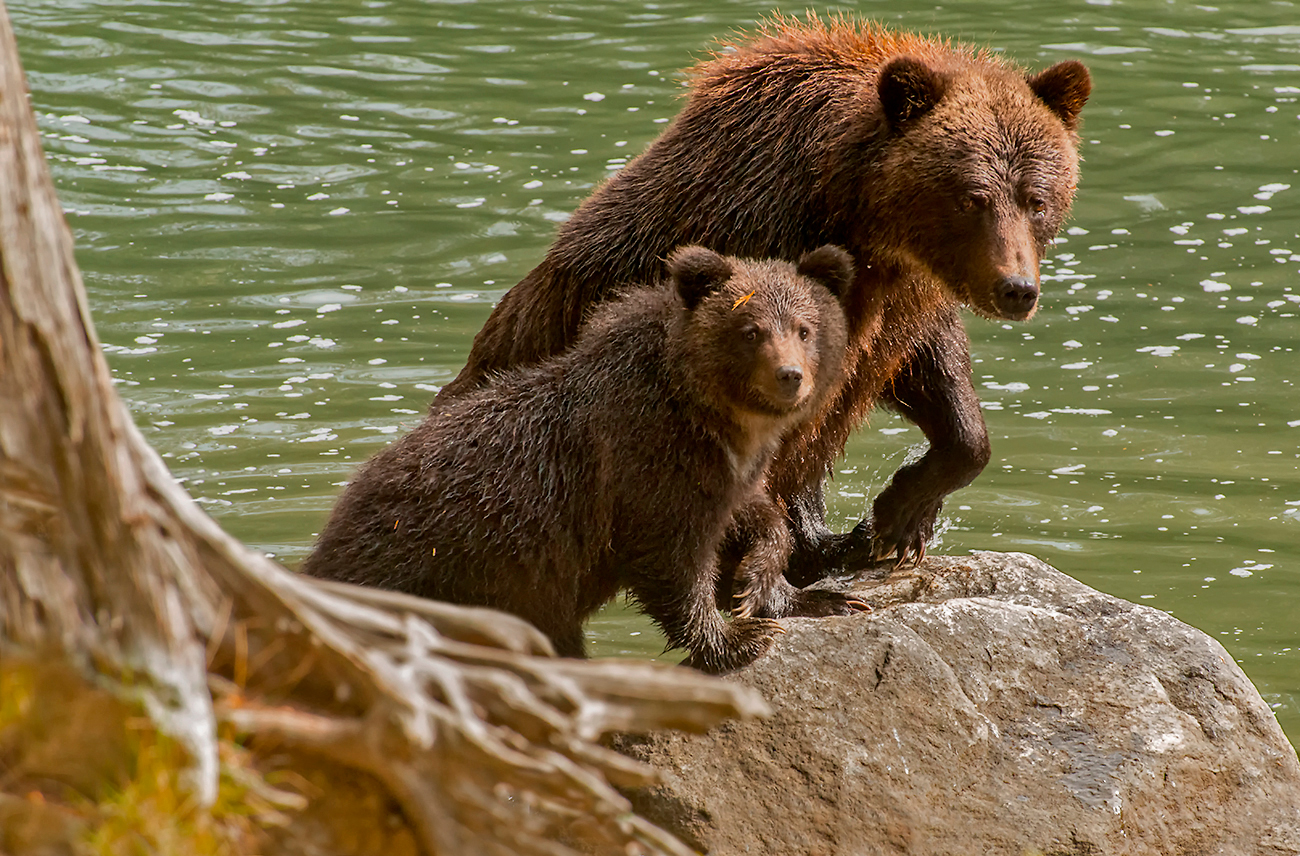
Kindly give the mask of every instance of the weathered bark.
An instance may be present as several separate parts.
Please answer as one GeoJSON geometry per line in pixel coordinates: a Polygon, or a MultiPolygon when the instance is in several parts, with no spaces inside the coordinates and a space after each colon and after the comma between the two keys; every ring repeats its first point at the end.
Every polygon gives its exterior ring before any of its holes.
{"type": "MultiPolygon", "coordinates": [[[[648,664],[557,660],[538,631],[510,616],[311,580],[295,575],[227,535],[181,489],[135,427],[113,385],[92,326],[66,223],[47,170],[7,14],[0,2],[0,659],[0,675],[22,668],[39,694],[60,687],[53,709],[76,712],[85,699],[106,697],[143,708],[155,725],[188,749],[191,788],[205,804],[215,798],[218,723],[328,764],[372,775],[396,801],[421,850],[430,854],[573,852],[560,839],[621,853],[638,844],[643,852],[687,853],[682,844],[636,816],[612,786],[645,783],[650,770],[597,745],[605,732],[669,727],[702,730],[725,717],[761,715],[764,702],[752,691],[679,669],[648,664]]],[[[97,700],[97,713],[44,721],[45,741],[0,735],[0,791],[17,780],[73,782],[77,776],[109,775],[114,768],[114,716],[97,700]]],[[[0,798],[0,841],[14,802],[0,798]]]]}

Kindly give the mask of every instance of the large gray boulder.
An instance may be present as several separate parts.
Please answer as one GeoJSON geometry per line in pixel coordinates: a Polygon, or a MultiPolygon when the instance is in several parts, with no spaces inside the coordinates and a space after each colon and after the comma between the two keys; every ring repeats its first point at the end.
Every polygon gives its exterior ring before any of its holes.
{"type": "Polygon", "coordinates": [[[1233,660],[1215,640],[1162,612],[1100,593],[1025,554],[983,553],[963,558],[929,558],[916,570],[896,572],[886,580],[840,583],[870,603],[875,612],[844,618],[787,620],[788,631],[770,654],[731,678],[759,689],[776,711],[769,720],[724,725],[703,736],[668,733],[623,738],[620,749],[659,767],[664,784],[632,795],[638,811],[709,854],[1047,854],[1300,855],[1300,764],[1270,710],[1233,660]]]}

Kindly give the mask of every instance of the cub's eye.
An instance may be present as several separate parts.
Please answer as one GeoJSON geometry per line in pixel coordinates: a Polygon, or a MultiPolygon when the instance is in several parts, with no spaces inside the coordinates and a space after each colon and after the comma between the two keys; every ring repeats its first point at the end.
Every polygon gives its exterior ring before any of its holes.
{"type": "Polygon", "coordinates": [[[803,341],[805,341],[809,338],[810,334],[810,329],[806,326],[801,326],[798,331],[799,338],[803,341]]]}
{"type": "Polygon", "coordinates": [[[1041,214],[1045,212],[1047,208],[1047,203],[1045,199],[1041,197],[1034,196],[1029,198],[1028,202],[1028,206],[1031,211],[1036,214],[1041,214]]]}
{"type": "Polygon", "coordinates": [[[744,337],[747,342],[752,342],[756,341],[758,334],[756,328],[751,327],[744,330],[744,337]]]}

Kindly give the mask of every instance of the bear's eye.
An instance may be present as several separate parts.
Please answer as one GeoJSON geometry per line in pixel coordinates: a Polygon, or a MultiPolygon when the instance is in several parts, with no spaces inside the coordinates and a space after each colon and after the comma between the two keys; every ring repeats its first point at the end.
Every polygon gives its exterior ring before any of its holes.
{"type": "Polygon", "coordinates": [[[1037,196],[1029,197],[1028,204],[1031,211],[1036,214],[1041,214],[1045,212],[1047,207],[1046,199],[1037,196]]]}
{"type": "Polygon", "coordinates": [[[960,203],[961,210],[965,213],[971,213],[986,208],[988,204],[988,198],[980,194],[971,193],[962,197],[960,203]]]}
{"type": "Polygon", "coordinates": [[[756,341],[758,334],[757,328],[749,327],[743,331],[745,341],[750,342],[756,341]]]}
{"type": "Polygon", "coordinates": [[[801,326],[798,331],[798,334],[801,341],[807,341],[810,335],[810,331],[809,327],[805,326],[801,326]]]}

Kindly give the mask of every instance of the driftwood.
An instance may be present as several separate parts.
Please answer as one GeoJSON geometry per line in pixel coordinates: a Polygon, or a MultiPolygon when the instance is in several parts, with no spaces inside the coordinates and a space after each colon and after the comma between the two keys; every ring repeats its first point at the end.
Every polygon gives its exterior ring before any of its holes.
{"type": "Polygon", "coordinates": [[[599,852],[688,853],[678,841],[637,816],[614,787],[646,783],[651,771],[597,743],[610,730],[704,729],[727,717],[762,715],[766,707],[754,692],[675,667],[647,663],[556,660],[545,637],[511,616],[301,578],[227,535],[176,483],[157,454],[147,445],[115,391],[92,326],[64,217],[44,160],[8,16],[0,2],[0,680],[23,674],[36,699],[23,715],[0,723],[0,850],[34,814],[54,782],[93,796],[96,776],[112,775],[122,723],[143,711],[152,726],[182,746],[189,791],[204,806],[217,798],[219,733],[246,740],[257,752],[304,759],[340,776],[363,774],[394,801],[418,853],[562,854],[576,847],[599,852]]]}

